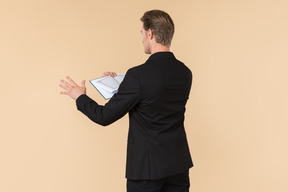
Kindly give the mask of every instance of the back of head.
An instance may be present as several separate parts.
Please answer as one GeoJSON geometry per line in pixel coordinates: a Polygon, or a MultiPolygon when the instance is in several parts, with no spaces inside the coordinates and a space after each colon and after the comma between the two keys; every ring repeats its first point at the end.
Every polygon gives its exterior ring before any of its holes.
{"type": "Polygon", "coordinates": [[[152,10],[144,13],[140,20],[143,22],[143,27],[146,31],[150,28],[156,38],[156,42],[163,45],[168,46],[170,46],[174,33],[174,25],[173,21],[169,15],[165,12],[160,10],[152,10]]]}

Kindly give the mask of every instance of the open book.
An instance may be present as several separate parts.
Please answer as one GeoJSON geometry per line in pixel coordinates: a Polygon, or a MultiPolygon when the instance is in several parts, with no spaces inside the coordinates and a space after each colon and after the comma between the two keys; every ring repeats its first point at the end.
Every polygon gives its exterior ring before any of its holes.
{"type": "Polygon", "coordinates": [[[112,98],[112,96],[116,93],[117,93],[120,83],[122,82],[125,76],[125,74],[117,74],[117,76],[115,77],[108,76],[95,79],[89,81],[106,100],[112,98]]]}

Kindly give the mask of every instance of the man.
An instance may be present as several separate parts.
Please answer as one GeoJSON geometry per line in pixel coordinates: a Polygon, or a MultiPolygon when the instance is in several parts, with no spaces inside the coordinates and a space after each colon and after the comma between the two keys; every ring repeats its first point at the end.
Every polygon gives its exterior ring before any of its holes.
{"type": "MultiPolygon", "coordinates": [[[[86,95],[85,80],[82,81],[82,85],[78,86],[70,77],[67,77],[69,83],[63,80],[61,86],[65,91],[60,94],[66,94],[76,100],[77,109],[83,113],[94,122],[104,126],[111,124],[129,112],[129,131],[128,136],[126,169],[127,187],[127,192],[188,192],[190,187],[189,176],[189,170],[193,165],[189,150],[184,127],[184,120],[185,106],[189,96],[192,80],[192,73],[182,62],[178,61],[170,50],[171,41],[174,34],[174,23],[168,14],[159,10],[152,10],[145,13],[140,20],[143,22],[141,33],[145,54],[152,54],[144,64],[129,69],[127,72],[123,81],[120,85],[118,92],[103,106],[100,105],[86,95]]],[[[115,73],[107,72],[103,76],[115,76],[115,73]]]]}

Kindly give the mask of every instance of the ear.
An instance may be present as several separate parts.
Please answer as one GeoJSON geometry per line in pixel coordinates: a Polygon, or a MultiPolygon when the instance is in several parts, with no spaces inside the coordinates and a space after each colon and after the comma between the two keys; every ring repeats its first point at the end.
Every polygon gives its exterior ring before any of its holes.
{"type": "Polygon", "coordinates": [[[154,35],[151,29],[149,29],[147,30],[148,36],[149,39],[153,39],[154,35]]]}

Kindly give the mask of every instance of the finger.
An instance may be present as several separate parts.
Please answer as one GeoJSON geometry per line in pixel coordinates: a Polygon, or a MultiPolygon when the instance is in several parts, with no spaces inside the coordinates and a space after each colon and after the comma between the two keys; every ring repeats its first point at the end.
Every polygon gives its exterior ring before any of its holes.
{"type": "Polygon", "coordinates": [[[83,80],[81,84],[82,87],[85,88],[85,80],[83,80]]]}
{"type": "Polygon", "coordinates": [[[68,87],[61,84],[59,84],[60,87],[68,91],[72,90],[68,87]]]}
{"type": "Polygon", "coordinates": [[[114,77],[115,75],[115,73],[113,72],[109,72],[109,76],[114,77]]]}
{"type": "Polygon", "coordinates": [[[114,77],[117,76],[115,72],[110,72],[110,76],[114,77]]]}
{"type": "Polygon", "coordinates": [[[109,76],[114,77],[118,75],[114,72],[106,72],[105,71],[104,76],[109,76]]]}
{"type": "Polygon", "coordinates": [[[61,84],[62,82],[66,87],[71,88],[72,86],[67,82],[63,80],[61,80],[61,84]]]}
{"type": "Polygon", "coordinates": [[[103,76],[109,76],[109,72],[105,72],[104,74],[103,72],[103,76]]]}
{"type": "Polygon", "coordinates": [[[68,76],[66,77],[67,79],[72,85],[77,86],[79,86],[68,76]]]}
{"type": "Polygon", "coordinates": [[[60,94],[63,94],[68,95],[68,92],[60,92],[60,94]]]}

